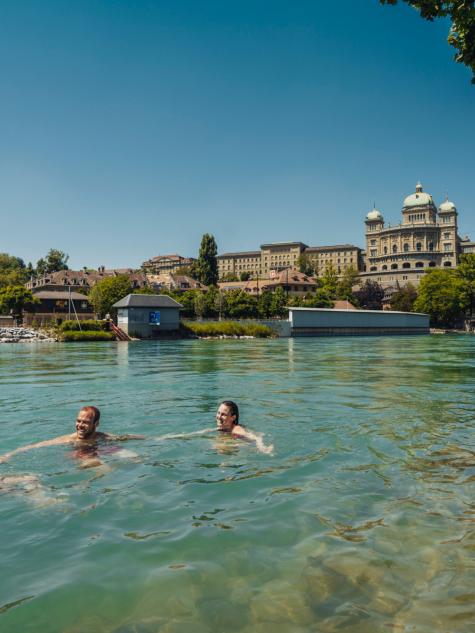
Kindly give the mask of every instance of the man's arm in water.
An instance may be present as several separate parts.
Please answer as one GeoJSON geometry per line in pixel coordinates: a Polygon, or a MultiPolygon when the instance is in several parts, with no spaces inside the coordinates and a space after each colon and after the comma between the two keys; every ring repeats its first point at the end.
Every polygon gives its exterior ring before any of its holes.
{"type": "Polygon", "coordinates": [[[32,449],[55,445],[67,444],[73,442],[75,438],[75,434],[70,434],[68,435],[60,436],[55,438],[20,447],[10,452],[0,456],[0,463],[7,461],[11,457],[16,454],[28,451],[32,449]]]}
{"type": "Polygon", "coordinates": [[[246,439],[255,443],[258,450],[263,453],[268,454],[273,453],[274,447],[273,445],[266,446],[263,441],[261,434],[256,434],[240,426],[233,431],[232,435],[246,439]]]}

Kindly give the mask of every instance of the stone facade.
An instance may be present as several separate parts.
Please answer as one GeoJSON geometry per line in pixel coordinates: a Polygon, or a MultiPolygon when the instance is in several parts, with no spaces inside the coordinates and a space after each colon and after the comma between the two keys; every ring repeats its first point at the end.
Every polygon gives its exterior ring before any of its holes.
{"type": "Polygon", "coordinates": [[[453,268],[457,266],[461,249],[461,241],[458,233],[457,218],[458,214],[455,205],[446,199],[437,209],[431,195],[423,191],[422,185],[418,182],[415,192],[404,199],[402,211],[402,223],[395,226],[385,226],[383,215],[375,208],[366,215],[366,245],[364,269],[360,276],[363,282],[367,279],[375,281],[384,287],[398,285],[403,286],[409,283],[417,286],[424,273],[432,268],[453,268]]]}
{"type": "Polygon", "coordinates": [[[179,273],[182,268],[191,266],[197,262],[196,258],[184,257],[177,254],[170,255],[160,255],[142,263],[142,270],[148,274],[157,275],[167,273],[179,273]]]}
{"type": "Polygon", "coordinates": [[[337,273],[341,274],[350,267],[360,270],[362,266],[361,249],[356,246],[349,244],[326,246],[310,247],[301,242],[264,243],[259,251],[250,251],[226,253],[218,256],[218,271],[220,280],[229,274],[239,277],[241,273],[246,272],[250,273],[252,277],[264,279],[273,278],[283,270],[287,269],[294,270],[298,268],[299,257],[304,254],[315,264],[317,271],[317,276],[323,275],[327,267],[332,265],[337,273]]]}

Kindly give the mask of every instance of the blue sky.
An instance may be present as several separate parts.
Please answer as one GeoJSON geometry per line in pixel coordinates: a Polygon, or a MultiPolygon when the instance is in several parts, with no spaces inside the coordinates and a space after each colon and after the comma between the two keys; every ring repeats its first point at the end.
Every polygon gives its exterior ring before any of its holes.
{"type": "Polygon", "coordinates": [[[402,199],[414,190],[417,179],[440,205],[447,191],[459,210],[460,233],[475,236],[475,86],[470,84],[470,71],[452,61],[453,51],[446,42],[448,22],[427,23],[406,5],[380,6],[377,0],[302,1],[258,0],[168,0],[2,0],[0,7],[0,206],[2,221],[0,250],[34,262],[52,247],[70,254],[70,267],[134,267],[152,256],[174,252],[196,256],[203,232],[214,233],[220,252],[257,249],[262,242],[298,240],[314,246],[347,242],[364,246],[364,218],[375,202],[389,223],[399,223],[402,199]]]}

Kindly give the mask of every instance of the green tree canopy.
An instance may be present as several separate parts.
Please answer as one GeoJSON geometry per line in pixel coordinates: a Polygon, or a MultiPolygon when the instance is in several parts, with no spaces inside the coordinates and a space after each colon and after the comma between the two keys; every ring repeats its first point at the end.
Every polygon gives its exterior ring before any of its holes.
{"type": "Polygon", "coordinates": [[[449,327],[455,326],[462,316],[460,292],[460,281],[454,270],[434,269],[425,274],[421,279],[418,290],[418,296],[414,304],[414,311],[430,314],[431,324],[438,326],[449,327]]]}
{"type": "Polygon", "coordinates": [[[475,254],[462,254],[460,257],[460,261],[455,273],[455,274],[459,281],[459,298],[461,309],[465,312],[469,325],[471,323],[475,310],[475,254]]]}
{"type": "Polygon", "coordinates": [[[40,303],[39,300],[28,290],[22,285],[10,285],[3,287],[0,291],[0,312],[3,314],[7,314],[11,313],[14,317],[22,318],[24,309],[31,308],[40,303]]]}
{"type": "Polygon", "coordinates": [[[328,295],[332,299],[336,299],[337,295],[338,286],[339,282],[338,275],[331,261],[325,268],[322,276],[319,281],[320,283],[320,287],[323,288],[328,295]]]}
{"type": "Polygon", "coordinates": [[[25,283],[29,278],[28,268],[26,268],[24,262],[21,258],[10,255],[6,253],[0,253],[0,288],[11,285],[19,285],[25,283]]]}
{"type": "Polygon", "coordinates": [[[360,307],[364,309],[373,310],[382,310],[382,300],[384,296],[384,291],[380,284],[371,280],[367,279],[361,288],[357,291],[354,294],[360,307]]]}
{"type": "MultiPolygon", "coordinates": [[[[475,9],[473,0],[453,0],[449,1],[437,0],[402,0],[407,4],[418,10],[422,18],[431,21],[437,18],[443,18],[448,17],[451,22],[451,27],[449,31],[448,40],[449,44],[454,47],[457,51],[454,58],[457,63],[462,63],[472,70],[473,75],[471,83],[475,83],[475,9]]],[[[397,4],[397,0],[380,0],[381,4],[389,4],[393,5],[397,4]]]]}
{"type": "Polygon", "coordinates": [[[298,270],[302,273],[308,276],[314,276],[317,272],[317,266],[314,260],[310,258],[308,254],[302,253],[297,260],[298,270]]]}
{"type": "Polygon", "coordinates": [[[197,269],[198,269],[198,278],[200,282],[208,286],[217,284],[218,278],[217,249],[216,241],[212,235],[205,233],[202,238],[199,253],[197,269]]]}
{"type": "Polygon", "coordinates": [[[407,285],[401,288],[391,296],[391,310],[406,312],[412,312],[414,307],[414,303],[417,297],[417,290],[412,284],[408,283],[407,285]]]}
{"type": "Polygon", "coordinates": [[[359,273],[354,267],[350,266],[344,270],[342,277],[339,280],[337,284],[336,297],[341,300],[345,300],[354,301],[355,298],[353,294],[352,288],[356,283],[359,277],[359,273]]]}
{"type": "Polygon", "coordinates": [[[113,304],[134,291],[127,275],[118,275],[105,278],[93,286],[89,294],[89,299],[93,307],[95,312],[100,318],[104,318],[106,314],[111,312],[113,304]]]}
{"type": "Polygon", "coordinates": [[[255,318],[258,314],[258,302],[256,298],[240,290],[232,290],[226,293],[226,316],[233,318],[255,318]]]}
{"type": "Polygon", "coordinates": [[[36,267],[36,274],[39,276],[63,270],[68,270],[67,262],[69,259],[69,255],[65,254],[64,252],[57,249],[50,249],[45,258],[38,260],[36,267]]]}

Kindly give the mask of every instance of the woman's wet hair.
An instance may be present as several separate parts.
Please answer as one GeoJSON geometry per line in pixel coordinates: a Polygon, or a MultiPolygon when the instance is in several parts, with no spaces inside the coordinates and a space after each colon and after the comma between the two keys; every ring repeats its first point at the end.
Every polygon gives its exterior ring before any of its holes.
{"type": "Polygon", "coordinates": [[[235,425],[239,424],[239,411],[238,406],[234,401],[226,400],[222,401],[221,405],[223,405],[227,406],[230,410],[232,415],[236,416],[234,423],[235,425]]]}

